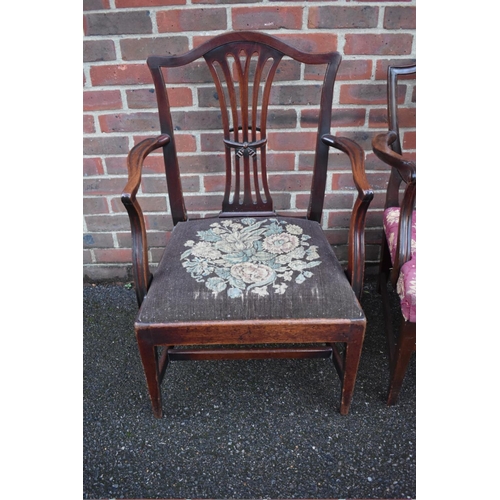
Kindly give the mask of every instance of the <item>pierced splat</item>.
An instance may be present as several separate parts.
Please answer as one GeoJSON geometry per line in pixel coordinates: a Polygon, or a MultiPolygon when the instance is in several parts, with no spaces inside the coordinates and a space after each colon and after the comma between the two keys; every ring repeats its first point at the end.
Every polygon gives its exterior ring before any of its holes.
{"type": "Polygon", "coordinates": [[[226,157],[226,182],[221,216],[227,215],[267,211],[273,213],[273,202],[268,188],[266,164],[266,125],[271,85],[277,68],[283,54],[271,47],[245,42],[241,42],[230,47],[226,46],[219,47],[204,55],[214,80],[220,102],[226,157]]]}

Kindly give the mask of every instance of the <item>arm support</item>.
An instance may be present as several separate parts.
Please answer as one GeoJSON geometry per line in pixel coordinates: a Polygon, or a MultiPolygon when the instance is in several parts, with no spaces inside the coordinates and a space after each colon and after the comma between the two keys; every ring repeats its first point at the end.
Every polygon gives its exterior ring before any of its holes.
{"type": "Polygon", "coordinates": [[[372,141],[373,150],[377,157],[392,167],[396,168],[405,182],[409,182],[416,176],[416,166],[414,162],[404,159],[403,156],[397,153],[391,149],[390,145],[394,143],[397,138],[397,134],[393,130],[386,133],[376,135],[372,141]]]}
{"type": "Polygon", "coordinates": [[[416,195],[416,164],[412,161],[404,159],[403,156],[392,150],[390,146],[393,144],[397,137],[396,132],[390,131],[387,133],[379,134],[373,138],[372,144],[374,153],[381,160],[392,167],[391,175],[389,181],[387,192],[386,207],[393,206],[400,206],[400,214],[398,234],[397,248],[391,276],[391,282],[395,285],[399,275],[399,271],[402,265],[410,259],[411,255],[411,240],[412,218],[413,211],[415,207],[416,195]],[[407,184],[401,203],[399,203],[399,187],[402,181],[407,184]]]}
{"type": "Polygon", "coordinates": [[[132,242],[132,256],[133,272],[137,298],[139,306],[140,306],[147,292],[151,278],[149,267],[147,251],[148,253],[146,230],[144,218],[141,208],[135,197],[140,186],[143,162],[150,152],[156,149],[166,145],[171,141],[169,135],[161,135],[158,137],[145,139],[131,149],[127,158],[128,176],[128,181],[122,193],[121,199],[128,212],[131,226],[132,242]]]}
{"type": "Polygon", "coordinates": [[[348,250],[348,260],[347,275],[353,289],[357,297],[361,297],[363,283],[365,262],[365,222],[367,209],[373,197],[373,192],[367,180],[364,165],[364,152],[358,144],[350,139],[337,137],[330,135],[324,135],[321,140],[326,144],[342,151],[347,154],[351,162],[354,183],[358,192],[358,196],[354,205],[351,217],[349,233],[348,250]]]}

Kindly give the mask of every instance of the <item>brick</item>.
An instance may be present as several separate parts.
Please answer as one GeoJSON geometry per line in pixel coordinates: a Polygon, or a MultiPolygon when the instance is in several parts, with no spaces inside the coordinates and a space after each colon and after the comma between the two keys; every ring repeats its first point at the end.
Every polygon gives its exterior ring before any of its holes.
{"type": "Polygon", "coordinates": [[[115,4],[117,8],[152,7],[163,6],[178,5],[182,5],[186,4],[186,0],[115,0],[115,4]]]}
{"type": "Polygon", "coordinates": [[[341,87],[339,101],[340,104],[367,104],[371,105],[376,104],[387,104],[387,89],[386,85],[378,84],[343,84],[341,87]]]}
{"type": "MultiPolygon", "coordinates": [[[[128,107],[131,108],[157,108],[157,101],[154,89],[135,89],[126,91],[128,107]]],[[[193,105],[192,91],[188,88],[170,88],[168,91],[168,97],[171,108],[191,106],[193,105]]]]}
{"type": "Polygon", "coordinates": [[[275,29],[300,29],[302,26],[302,7],[286,7],[282,6],[264,7],[236,7],[232,9],[232,21],[233,29],[237,30],[258,29],[272,30],[275,29]]]}
{"type": "Polygon", "coordinates": [[[127,162],[126,156],[121,156],[119,157],[107,157],[105,160],[106,169],[109,175],[127,175],[127,167],[126,160],[127,162]]]}
{"type": "Polygon", "coordinates": [[[173,225],[172,220],[170,216],[165,214],[146,214],[144,217],[147,230],[166,231],[170,231],[173,229],[173,225]]]}
{"type": "Polygon", "coordinates": [[[83,237],[84,248],[108,248],[113,247],[113,236],[109,233],[85,233],[83,237]]]}
{"type": "Polygon", "coordinates": [[[127,64],[123,65],[109,65],[95,66],[90,68],[90,73],[92,84],[93,86],[118,85],[129,85],[152,84],[152,76],[146,64],[127,64]]]}
{"type": "Polygon", "coordinates": [[[268,142],[270,150],[281,151],[300,151],[298,150],[314,151],[316,142],[316,132],[301,132],[269,133],[268,142]]]}
{"type": "MultiPolygon", "coordinates": [[[[406,58],[404,59],[382,59],[377,61],[375,75],[375,79],[380,80],[387,80],[388,65],[397,66],[402,66],[411,65],[415,64],[415,58],[406,58]]],[[[407,80],[411,80],[416,77],[413,75],[398,75],[398,81],[407,80]]]]}
{"type": "Polygon", "coordinates": [[[225,188],[225,183],[226,175],[203,175],[203,181],[204,191],[208,193],[220,192],[224,192],[225,188]]]}
{"type": "Polygon", "coordinates": [[[287,171],[293,171],[295,168],[295,153],[274,153],[272,154],[267,154],[266,159],[268,173],[280,171],[280,172],[287,171]]]}
{"type": "Polygon", "coordinates": [[[164,77],[166,82],[174,84],[185,84],[185,85],[193,83],[213,83],[213,80],[207,65],[205,61],[196,61],[188,66],[175,68],[164,68],[164,77]]]}
{"type": "Polygon", "coordinates": [[[123,60],[127,61],[138,60],[146,60],[149,56],[156,55],[164,56],[169,55],[181,54],[189,50],[189,42],[187,37],[183,36],[174,36],[170,37],[138,38],[120,40],[121,51],[123,60]]]}
{"type": "MultiPolygon", "coordinates": [[[[340,211],[330,212],[326,214],[327,220],[328,227],[339,228],[349,228],[351,215],[350,209],[345,211],[340,211]]],[[[337,249],[334,250],[338,258],[341,258],[338,254],[337,249]]]]}
{"type": "Polygon", "coordinates": [[[262,0],[191,0],[192,5],[193,4],[220,4],[251,3],[258,3],[264,1],[262,0]]]}
{"type": "MultiPolygon", "coordinates": [[[[366,112],[365,108],[338,108],[333,110],[332,119],[331,123],[333,127],[342,127],[363,126],[365,122],[366,112]]],[[[306,109],[301,111],[301,127],[317,127],[318,125],[319,110],[306,109]]]]}
{"type": "Polygon", "coordinates": [[[385,29],[416,29],[416,7],[388,6],[385,10],[383,23],[385,29]]]}
{"type": "Polygon", "coordinates": [[[83,155],[94,156],[105,154],[128,154],[128,137],[85,137],[83,140],[83,155]]]}
{"type": "Polygon", "coordinates": [[[112,90],[106,91],[84,91],[83,98],[83,107],[84,111],[110,110],[122,108],[122,104],[121,95],[119,90],[112,90]]]}
{"type": "Polygon", "coordinates": [[[270,105],[318,105],[320,101],[321,87],[319,84],[315,85],[276,85],[272,87],[270,98],[270,105]]]}
{"type": "Polygon", "coordinates": [[[95,10],[102,10],[109,9],[109,0],[83,0],[83,9],[84,11],[95,10]]]}
{"type": "Polygon", "coordinates": [[[83,170],[84,176],[102,175],[104,172],[102,161],[100,158],[83,158],[83,170]]]}
{"type": "Polygon", "coordinates": [[[132,254],[131,249],[111,248],[105,249],[95,249],[94,253],[97,263],[128,263],[132,261],[132,254]]]}
{"type": "MultiPolygon", "coordinates": [[[[168,233],[161,231],[149,231],[147,235],[147,242],[150,247],[164,247],[168,240],[168,233]]],[[[120,248],[131,248],[131,244],[132,244],[130,231],[123,233],[116,233],[118,244],[120,248]]]]}
{"type": "Polygon", "coordinates": [[[148,34],[152,33],[152,22],[148,11],[134,11],[130,12],[112,12],[89,14],[84,14],[84,32],[86,36],[105,35],[140,34],[148,34]]]}
{"type": "Polygon", "coordinates": [[[83,132],[88,134],[89,133],[93,133],[95,132],[95,128],[94,117],[91,115],[83,115],[83,132]]]}
{"type": "Polygon", "coordinates": [[[151,112],[136,112],[134,113],[130,113],[108,114],[99,116],[99,121],[101,129],[104,133],[117,132],[124,132],[147,131],[156,132],[159,127],[159,121],[157,113],[151,112]]]}
{"type": "Polygon", "coordinates": [[[312,176],[306,173],[289,173],[285,174],[271,174],[268,179],[270,190],[279,192],[310,191],[312,176]]]}
{"type": "Polygon", "coordinates": [[[86,249],[85,249],[83,251],[83,262],[84,266],[87,264],[91,264],[92,262],[92,253],[90,250],[86,249]]]}
{"type": "Polygon", "coordinates": [[[181,172],[190,173],[206,173],[225,172],[225,155],[221,154],[212,154],[208,155],[199,155],[179,156],[179,165],[181,172]]]}
{"type": "Polygon", "coordinates": [[[102,178],[88,178],[84,179],[83,187],[83,191],[85,195],[95,196],[100,195],[106,196],[109,195],[120,195],[124,188],[127,181],[125,178],[108,178],[104,177],[102,178]]]}
{"type": "Polygon", "coordinates": [[[113,232],[118,230],[121,231],[130,231],[130,222],[127,214],[112,214],[107,215],[89,215],[85,216],[88,232],[113,232]]]}
{"type": "Polygon", "coordinates": [[[336,80],[341,81],[363,80],[370,79],[372,71],[372,61],[368,60],[343,60],[340,65],[337,75],[336,80]]]}
{"type": "Polygon", "coordinates": [[[363,55],[403,55],[411,53],[413,40],[413,35],[409,34],[345,34],[345,40],[344,53],[347,55],[354,55],[358,54],[363,55]]]}
{"type": "Polygon", "coordinates": [[[356,29],[369,28],[377,28],[379,7],[361,6],[352,7],[342,6],[323,5],[309,8],[308,28],[315,29],[347,29],[352,28],[356,29]]]}
{"type": "MultiPolygon", "coordinates": [[[[397,115],[398,115],[399,128],[408,128],[416,126],[416,108],[407,108],[399,107],[397,115]]],[[[371,109],[369,116],[369,127],[379,127],[388,125],[388,118],[386,109],[371,109]]]]}
{"type": "Polygon", "coordinates": [[[276,37],[296,48],[305,52],[318,53],[336,51],[338,47],[338,37],[336,34],[328,33],[311,33],[306,32],[302,33],[292,34],[281,33],[277,34],[276,37]]]}
{"type": "MultiPolygon", "coordinates": [[[[142,168],[142,174],[161,174],[165,172],[162,154],[157,154],[151,153],[144,161],[142,168]]],[[[106,169],[109,175],[127,175],[127,157],[125,156],[106,157],[106,169]]]]}
{"type": "Polygon", "coordinates": [[[405,131],[404,133],[403,131],[403,137],[402,146],[404,150],[416,149],[416,132],[409,131],[405,131]]]}
{"type": "MultiPolygon", "coordinates": [[[[354,194],[349,192],[336,192],[334,193],[326,193],[324,201],[324,210],[346,210],[352,209],[354,202],[354,194]]],[[[297,209],[303,210],[307,210],[310,196],[307,194],[297,194],[296,199],[296,205],[297,209]]]]}
{"type": "Polygon", "coordinates": [[[226,10],[223,8],[198,8],[194,9],[173,9],[166,11],[161,11],[157,12],[157,20],[158,30],[160,33],[169,32],[181,33],[187,31],[199,31],[202,26],[204,31],[213,30],[222,30],[227,28],[227,23],[226,10]]]}
{"type": "Polygon", "coordinates": [[[114,60],[116,59],[116,55],[114,42],[111,40],[84,40],[83,45],[83,62],[94,62],[114,60]]]}
{"type": "Polygon", "coordinates": [[[106,199],[102,197],[94,197],[90,198],[83,198],[83,214],[100,214],[109,212],[108,205],[106,199]]]}
{"type": "MultiPolygon", "coordinates": [[[[152,177],[148,176],[142,178],[142,188],[144,194],[150,194],[165,193],[167,192],[167,188],[165,176],[152,177]]],[[[181,175],[181,182],[184,192],[199,192],[200,188],[199,176],[195,175],[181,175]]]]}
{"type": "Polygon", "coordinates": [[[193,212],[220,211],[222,208],[222,195],[214,195],[206,194],[204,195],[192,195],[184,197],[185,201],[186,208],[188,213],[193,212]]]}

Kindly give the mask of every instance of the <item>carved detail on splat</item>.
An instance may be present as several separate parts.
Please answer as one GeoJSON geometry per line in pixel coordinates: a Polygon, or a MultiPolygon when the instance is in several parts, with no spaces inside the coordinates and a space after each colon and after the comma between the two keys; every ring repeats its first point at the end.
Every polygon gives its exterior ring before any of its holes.
{"type": "Polygon", "coordinates": [[[231,212],[273,211],[273,202],[268,188],[266,162],[266,125],[271,86],[276,70],[283,54],[273,48],[246,42],[241,42],[230,47],[222,46],[210,51],[204,56],[212,74],[219,99],[224,135],[223,141],[226,147],[226,182],[222,213],[231,212]]]}

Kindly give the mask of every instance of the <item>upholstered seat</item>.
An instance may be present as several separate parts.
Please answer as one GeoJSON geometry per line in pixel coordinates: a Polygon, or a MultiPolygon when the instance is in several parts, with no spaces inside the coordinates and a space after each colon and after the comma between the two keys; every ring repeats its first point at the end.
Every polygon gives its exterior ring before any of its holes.
{"type": "MultiPolygon", "coordinates": [[[[412,216],[411,237],[410,260],[401,266],[399,276],[397,280],[396,289],[401,302],[401,312],[406,321],[416,322],[416,210],[414,210],[412,216]]],[[[383,225],[392,265],[395,261],[398,241],[400,211],[400,207],[389,207],[384,211],[383,218],[383,225]]]]}
{"type": "Polygon", "coordinates": [[[175,227],[138,316],[137,325],[156,323],[165,324],[183,322],[304,319],[323,318],[337,321],[362,319],[363,314],[352,288],[319,224],[311,220],[281,217],[247,217],[226,219],[205,219],[178,223],[175,227]]]}

